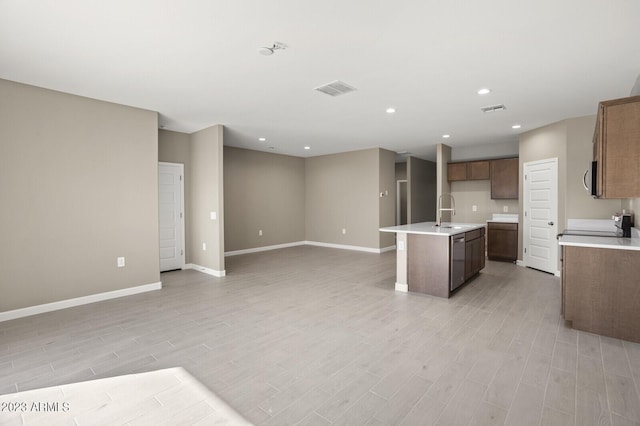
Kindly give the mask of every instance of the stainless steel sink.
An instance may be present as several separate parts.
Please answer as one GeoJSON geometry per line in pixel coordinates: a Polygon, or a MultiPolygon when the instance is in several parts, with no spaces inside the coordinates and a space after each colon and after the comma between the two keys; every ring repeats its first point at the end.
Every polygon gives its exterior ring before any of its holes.
{"type": "Polygon", "coordinates": [[[446,229],[463,229],[468,228],[471,226],[453,225],[444,225],[438,226],[434,225],[431,227],[435,228],[446,229]]]}

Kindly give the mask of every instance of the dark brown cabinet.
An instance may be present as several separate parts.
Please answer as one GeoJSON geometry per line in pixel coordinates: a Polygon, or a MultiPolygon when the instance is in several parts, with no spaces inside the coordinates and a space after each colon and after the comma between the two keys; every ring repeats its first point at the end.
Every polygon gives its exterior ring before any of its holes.
{"type": "Polygon", "coordinates": [[[571,322],[574,329],[640,343],[640,309],[638,309],[638,299],[640,295],[638,280],[640,273],[640,251],[572,246],[564,245],[562,249],[562,311],[565,319],[571,322]]]}
{"type": "Polygon", "coordinates": [[[510,158],[494,160],[491,160],[490,164],[491,184],[491,199],[519,199],[519,159],[517,158],[510,158]]]}
{"type": "Polygon", "coordinates": [[[467,179],[467,163],[449,163],[447,171],[448,179],[450,181],[463,181],[467,179]]]}
{"type": "Polygon", "coordinates": [[[488,223],[487,240],[487,254],[489,259],[493,260],[514,262],[517,260],[518,238],[518,223],[490,222],[488,223]]]}
{"type": "Polygon", "coordinates": [[[490,164],[489,160],[480,160],[482,161],[477,161],[454,163],[448,163],[448,168],[447,173],[449,181],[480,180],[488,180],[490,177],[490,164]]]}
{"type": "Polygon", "coordinates": [[[465,233],[465,281],[479,272],[485,265],[485,228],[481,228],[476,230],[465,233]]]}
{"type": "Polygon", "coordinates": [[[487,160],[483,161],[475,161],[467,163],[467,176],[468,180],[486,180],[490,179],[490,162],[487,160]]]}
{"type": "Polygon", "coordinates": [[[407,283],[409,292],[417,292],[439,297],[447,298],[451,296],[452,257],[452,238],[464,235],[465,239],[464,246],[465,253],[464,266],[464,278],[465,282],[485,267],[485,227],[464,233],[451,236],[414,234],[410,233],[407,237],[407,283]]]}
{"type": "Polygon", "coordinates": [[[633,198],[640,197],[640,133],[640,96],[636,96],[615,100],[600,102],[594,135],[594,159],[597,163],[596,196],[603,198],[633,198]]]}

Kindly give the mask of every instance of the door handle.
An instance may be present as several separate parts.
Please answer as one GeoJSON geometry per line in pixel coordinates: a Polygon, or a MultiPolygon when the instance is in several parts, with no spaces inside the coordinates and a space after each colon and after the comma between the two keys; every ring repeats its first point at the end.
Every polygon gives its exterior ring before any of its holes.
{"type": "Polygon", "coordinates": [[[587,179],[587,174],[589,173],[589,169],[588,167],[583,176],[583,181],[582,181],[584,189],[585,189],[589,194],[590,190],[588,186],[586,181],[587,179]]]}
{"type": "Polygon", "coordinates": [[[548,225],[552,226],[555,224],[553,223],[555,222],[551,221],[547,223],[549,224],[548,225]]]}

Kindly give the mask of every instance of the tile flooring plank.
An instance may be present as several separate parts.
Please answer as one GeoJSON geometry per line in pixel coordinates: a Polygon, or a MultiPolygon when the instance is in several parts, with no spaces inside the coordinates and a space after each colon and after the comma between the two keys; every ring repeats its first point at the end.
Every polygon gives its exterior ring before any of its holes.
{"type": "Polygon", "coordinates": [[[90,378],[86,371],[104,377],[181,365],[220,397],[228,396],[245,417],[257,424],[276,421],[321,424],[334,422],[429,424],[470,420],[469,424],[502,424],[512,412],[536,412],[540,388],[547,391],[540,414],[526,414],[527,420],[538,418],[541,424],[552,424],[572,418],[580,425],[637,422],[637,391],[640,387],[640,345],[572,330],[560,315],[560,279],[510,264],[489,261],[479,276],[448,300],[395,292],[395,253],[372,254],[318,247],[303,246],[226,258],[228,276],[219,279],[191,270],[162,273],[162,290],[0,323],[0,393],[15,393],[22,386],[37,387],[90,378]],[[452,405],[460,395],[487,387],[477,406],[462,413],[455,412],[452,405]],[[525,403],[520,395],[528,391],[538,396],[525,403]],[[381,406],[388,406],[389,414],[375,412],[381,406]],[[421,387],[431,383],[420,397],[421,387]]]}

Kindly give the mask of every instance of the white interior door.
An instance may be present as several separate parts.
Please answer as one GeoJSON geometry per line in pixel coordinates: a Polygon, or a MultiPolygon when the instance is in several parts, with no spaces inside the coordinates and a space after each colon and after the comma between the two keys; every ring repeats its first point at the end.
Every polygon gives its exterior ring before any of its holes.
{"type": "Polygon", "coordinates": [[[557,189],[558,185],[557,158],[524,163],[523,234],[523,259],[526,266],[558,275],[558,246],[556,238],[558,226],[558,210],[557,189]]]}
{"type": "Polygon", "coordinates": [[[185,245],[184,234],[184,184],[183,179],[184,165],[173,163],[159,163],[159,219],[160,251],[160,271],[165,271],[183,268],[185,263],[184,249],[185,245]]]}

